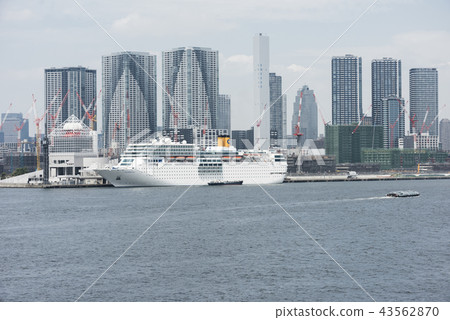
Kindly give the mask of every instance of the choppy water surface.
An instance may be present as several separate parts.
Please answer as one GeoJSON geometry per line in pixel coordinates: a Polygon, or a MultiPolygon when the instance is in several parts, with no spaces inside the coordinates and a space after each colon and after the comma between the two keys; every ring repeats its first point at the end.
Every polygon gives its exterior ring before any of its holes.
{"type": "MultiPolygon", "coordinates": [[[[376,301],[450,301],[450,213],[449,181],[421,181],[302,183],[264,186],[265,190],[285,209],[286,214],[259,186],[193,187],[150,228],[118,262],[82,297],[79,301],[371,301],[370,297],[312,240],[311,235],[376,301]],[[421,197],[396,199],[383,197],[388,191],[411,189],[421,192],[421,197]]],[[[128,189],[106,188],[50,190],[22,189],[0,189],[0,301],[74,301],[185,191],[186,187],[132,188],[128,189]]]]}

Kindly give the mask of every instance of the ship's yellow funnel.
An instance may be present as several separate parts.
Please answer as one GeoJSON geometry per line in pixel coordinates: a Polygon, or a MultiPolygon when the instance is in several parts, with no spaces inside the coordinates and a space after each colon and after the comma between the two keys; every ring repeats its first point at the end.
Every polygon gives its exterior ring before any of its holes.
{"type": "Polygon", "coordinates": [[[218,146],[221,147],[228,147],[230,146],[229,142],[230,138],[228,135],[221,135],[219,136],[218,137],[218,146]]]}

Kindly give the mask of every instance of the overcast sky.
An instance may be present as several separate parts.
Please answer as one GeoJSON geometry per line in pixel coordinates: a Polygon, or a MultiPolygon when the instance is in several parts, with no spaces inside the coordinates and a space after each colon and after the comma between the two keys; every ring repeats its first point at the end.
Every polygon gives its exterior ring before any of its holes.
{"type": "MultiPolygon", "coordinates": [[[[253,105],[252,70],[252,39],[255,33],[264,33],[270,37],[270,49],[271,71],[283,76],[283,89],[288,89],[309,65],[366,9],[372,4],[374,0],[168,0],[161,1],[145,0],[111,1],[101,0],[76,0],[128,51],[145,51],[158,55],[158,81],[161,80],[161,51],[184,46],[209,47],[220,52],[220,93],[231,95],[232,113],[232,129],[248,129],[253,122],[250,110],[253,105]]],[[[50,67],[70,67],[79,65],[97,70],[98,91],[101,87],[101,56],[122,50],[73,0],[60,0],[20,1],[0,0],[0,112],[5,112],[12,101],[13,105],[11,112],[26,112],[31,105],[31,94],[35,94],[40,112],[44,114],[44,69],[50,67]]],[[[372,59],[391,57],[402,60],[403,93],[405,100],[409,100],[409,69],[419,67],[436,67],[439,74],[439,109],[450,102],[450,0],[379,0],[326,54],[287,91],[288,129],[290,125],[294,98],[297,90],[306,84],[315,92],[326,121],[331,121],[331,57],[349,53],[363,57],[363,110],[367,110],[371,103],[370,63],[372,59]]],[[[440,118],[450,118],[450,106],[441,111],[440,118]]],[[[162,124],[160,102],[158,108],[158,124],[162,124]]],[[[321,123],[319,131],[324,132],[321,123]]]]}

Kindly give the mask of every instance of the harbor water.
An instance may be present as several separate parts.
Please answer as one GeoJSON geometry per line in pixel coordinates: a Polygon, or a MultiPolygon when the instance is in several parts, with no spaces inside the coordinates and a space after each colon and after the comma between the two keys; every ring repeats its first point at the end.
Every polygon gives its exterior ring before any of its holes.
{"type": "Polygon", "coordinates": [[[0,189],[0,301],[76,301],[154,301],[373,301],[450,301],[450,180],[430,181],[398,181],[302,183],[260,186],[209,186],[187,187],[52,189],[0,189]],[[398,190],[417,190],[421,196],[412,198],[387,198],[386,193],[398,190]]]}

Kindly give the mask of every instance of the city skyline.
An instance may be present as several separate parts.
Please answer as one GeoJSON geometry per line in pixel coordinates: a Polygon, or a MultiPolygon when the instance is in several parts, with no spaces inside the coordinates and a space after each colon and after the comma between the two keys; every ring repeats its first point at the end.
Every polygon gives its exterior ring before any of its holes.
{"type": "MultiPolygon", "coordinates": [[[[80,2],[126,50],[147,51],[158,56],[157,78],[161,79],[161,52],[177,46],[205,46],[214,48],[219,51],[220,91],[229,94],[232,100],[232,129],[248,129],[254,120],[249,110],[253,103],[252,80],[252,38],[255,33],[262,32],[270,37],[271,71],[283,77],[283,91],[287,89],[306,69],[373,1],[348,1],[337,2],[323,1],[315,3],[300,1],[296,3],[281,1],[276,4],[249,2],[234,9],[232,1],[227,4],[206,1],[199,11],[206,20],[202,20],[196,10],[181,2],[166,4],[150,5],[136,1],[127,6],[120,4],[106,8],[100,1],[97,5],[80,2]],[[180,19],[175,19],[168,14],[170,7],[187,13],[180,19]],[[307,30],[299,35],[294,31],[299,29],[307,30]],[[159,22],[161,27],[149,28],[150,24],[158,27],[159,22]],[[207,23],[216,19],[217,23],[207,23]]],[[[122,50],[75,4],[50,4],[44,0],[43,4],[6,2],[0,4],[1,41],[8,44],[8,50],[2,51],[1,74],[8,74],[0,84],[4,91],[0,99],[0,112],[5,112],[10,102],[14,103],[12,112],[27,112],[31,103],[31,94],[35,93],[40,113],[44,113],[43,69],[51,67],[61,67],[81,65],[91,69],[101,70],[101,55],[122,50]],[[25,62],[23,56],[33,47],[33,54],[25,62]]],[[[350,29],[287,93],[287,105],[293,104],[296,91],[304,85],[314,88],[319,104],[327,121],[331,121],[331,81],[329,77],[329,62],[332,56],[350,54],[363,57],[363,113],[369,109],[371,96],[370,60],[385,57],[394,57],[402,60],[402,78],[407,80],[409,68],[437,68],[439,72],[439,109],[450,100],[446,89],[450,81],[450,64],[448,60],[450,29],[444,18],[450,6],[446,1],[436,1],[430,6],[421,1],[409,1],[407,8],[402,0],[386,2],[379,0],[357,23],[357,27],[350,29]],[[397,24],[399,12],[402,12],[402,24],[397,24]],[[381,26],[376,22],[382,18],[386,23],[381,26]]],[[[158,124],[162,124],[161,97],[158,89],[158,124]]],[[[407,98],[409,91],[409,82],[403,80],[403,96],[407,98]]],[[[438,119],[450,118],[450,110],[444,109],[438,119]]],[[[101,88],[100,73],[97,78],[97,89],[101,88]]],[[[319,123],[319,132],[323,132],[323,126],[319,123]]],[[[292,112],[288,107],[288,119],[292,112]]]]}

